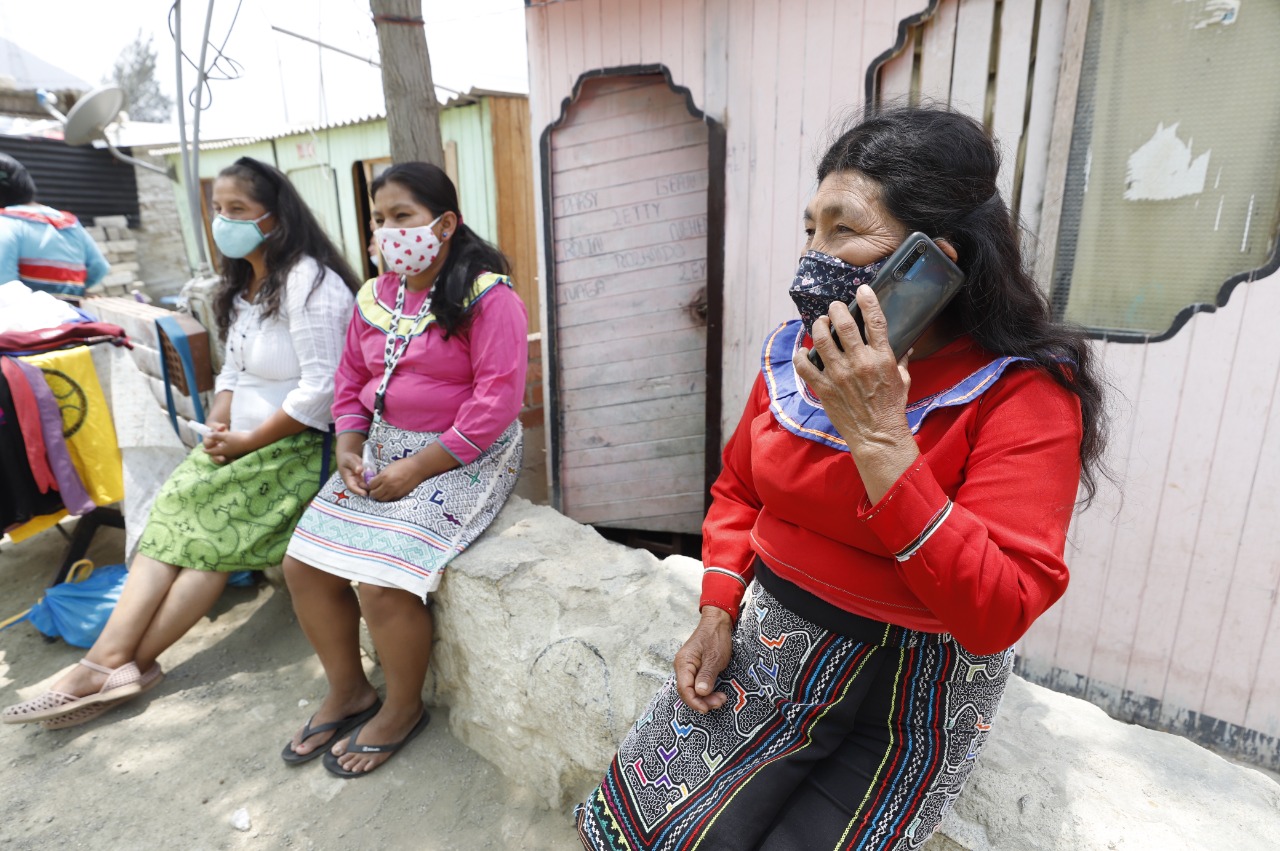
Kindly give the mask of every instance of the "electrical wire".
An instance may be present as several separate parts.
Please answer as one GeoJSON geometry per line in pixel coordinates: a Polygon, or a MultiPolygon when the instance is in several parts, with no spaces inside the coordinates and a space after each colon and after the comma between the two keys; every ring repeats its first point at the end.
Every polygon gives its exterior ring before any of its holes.
{"type": "MultiPolygon", "coordinates": [[[[215,47],[211,40],[208,45],[214,52],[214,57],[207,70],[200,68],[199,63],[182,51],[181,55],[183,60],[197,71],[197,85],[186,96],[188,103],[194,107],[196,100],[196,90],[203,85],[204,91],[201,100],[201,111],[207,110],[213,100],[213,88],[209,83],[236,80],[242,76],[244,69],[242,64],[223,52],[234,28],[243,4],[243,0],[238,0],[236,9],[220,45],[215,47]]],[[[168,26],[171,37],[177,42],[174,20],[178,0],[170,6],[168,17],[168,26]]]]}

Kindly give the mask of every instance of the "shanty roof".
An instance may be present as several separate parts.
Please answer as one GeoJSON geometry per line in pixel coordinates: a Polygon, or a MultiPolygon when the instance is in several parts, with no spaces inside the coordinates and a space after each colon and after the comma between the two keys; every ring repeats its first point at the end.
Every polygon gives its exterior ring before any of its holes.
{"type": "Polygon", "coordinates": [[[89,83],[36,56],[13,42],[0,37],[0,90],[7,89],[14,91],[27,92],[42,89],[53,91],[73,90],[83,92],[93,88],[89,83]]]}

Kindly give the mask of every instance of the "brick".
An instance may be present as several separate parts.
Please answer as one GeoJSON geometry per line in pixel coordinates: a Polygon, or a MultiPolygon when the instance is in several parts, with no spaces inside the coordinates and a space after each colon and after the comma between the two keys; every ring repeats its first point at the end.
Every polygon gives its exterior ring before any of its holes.
{"type": "MultiPolygon", "coordinates": [[[[111,239],[106,244],[107,250],[117,253],[136,253],[138,249],[138,242],[135,238],[111,239]]],[[[126,232],[131,236],[131,232],[126,232]]]]}
{"type": "Polygon", "coordinates": [[[136,277],[134,273],[130,271],[113,272],[104,277],[101,282],[103,286],[108,286],[118,284],[129,284],[135,281],[136,277]]]}
{"type": "Polygon", "coordinates": [[[112,242],[117,242],[130,240],[132,235],[127,227],[107,227],[108,245],[112,242]]]}
{"type": "Polygon", "coordinates": [[[112,264],[111,269],[112,274],[129,272],[136,274],[140,268],[140,264],[136,262],[121,262],[112,264]]]}
{"type": "Polygon", "coordinates": [[[86,232],[97,242],[103,242],[107,239],[105,228],[98,226],[85,227],[86,232]]]}
{"type": "Polygon", "coordinates": [[[544,408],[540,406],[535,408],[528,408],[521,411],[519,418],[522,424],[526,428],[533,428],[542,426],[544,423],[544,408]]]}
{"type": "Polygon", "coordinates": [[[127,229],[128,225],[127,216],[99,216],[94,221],[94,226],[102,228],[114,228],[127,229]]]}

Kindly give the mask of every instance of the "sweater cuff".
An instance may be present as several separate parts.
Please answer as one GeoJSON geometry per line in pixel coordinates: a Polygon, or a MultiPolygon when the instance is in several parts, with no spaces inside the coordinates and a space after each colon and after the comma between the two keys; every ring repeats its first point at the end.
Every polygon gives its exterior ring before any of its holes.
{"type": "Polygon", "coordinates": [[[451,427],[438,438],[440,444],[463,466],[472,462],[484,451],[469,440],[455,427],[451,427]]]}
{"type": "Polygon", "coordinates": [[[748,575],[744,576],[723,568],[709,567],[704,569],[699,607],[711,606],[725,610],[736,624],[739,616],[740,605],[751,577],[749,568],[748,575]]]}
{"type": "Polygon", "coordinates": [[[925,458],[921,456],[911,468],[904,472],[885,495],[872,507],[865,495],[858,509],[857,516],[878,538],[891,555],[914,552],[913,546],[940,524],[951,502],[938,484],[925,458]]]}
{"type": "Polygon", "coordinates": [[[371,424],[371,418],[367,416],[359,414],[344,414],[337,416],[334,424],[336,433],[341,433],[354,431],[366,434],[369,432],[371,424]]]}

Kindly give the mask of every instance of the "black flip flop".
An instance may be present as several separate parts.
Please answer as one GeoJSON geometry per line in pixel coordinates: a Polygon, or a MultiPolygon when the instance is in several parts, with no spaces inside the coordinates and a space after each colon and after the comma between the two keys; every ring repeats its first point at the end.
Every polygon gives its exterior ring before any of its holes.
{"type": "MultiPolygon", "coordinates": [[[[357,738],[364,725],[362,724],[351,733],[346,752],[367,754],[378,753],[394,753],[414,739],[429,724],[430,714],[424,709],[421,718],[401,741],[387,745],[367,745],[358,743],[357,738]]],[[[340,757],[334,756],[331,749],[326,749],[323,764],[330,773],[343,778],[356,778],[370,774],[390,760],[384,761],[372,770],[355,772],[344,769],[339,762],[340,757]]]]}
{"type": "Polygon", "coordinates": [[[317,758],[326,753],[333,742],[339,739],[349,731],[371,719],[382,707],[381,699],[377,699],[368,709],[335,721],[311,727],[312,716],[304,726],[301,740],[304,741],[314,735],[331,730],[335,731],[324,744],[305,754],[299,754],[293,750],[292,740],[286,744],[280,755],[286,764],[299,765],[317,758]]]}

